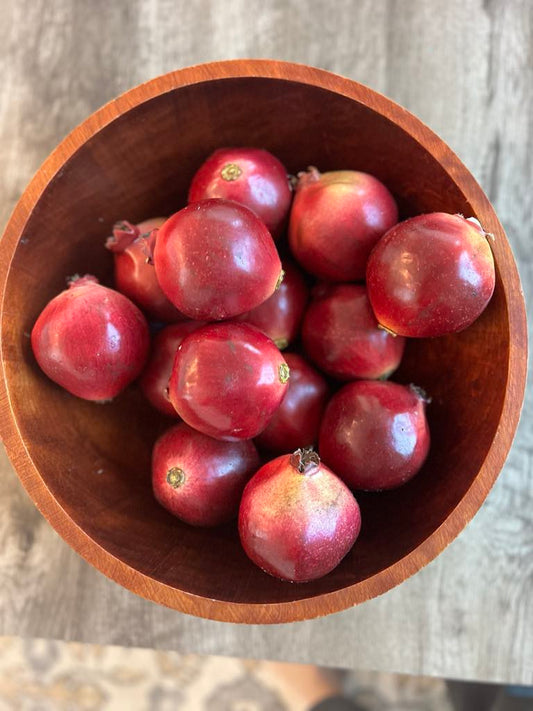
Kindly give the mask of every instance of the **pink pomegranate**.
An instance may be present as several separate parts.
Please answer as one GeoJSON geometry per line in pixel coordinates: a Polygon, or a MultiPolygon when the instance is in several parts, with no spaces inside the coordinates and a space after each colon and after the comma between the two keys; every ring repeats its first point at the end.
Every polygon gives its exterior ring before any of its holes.
{"type": "Polygon", "coordinates": [[[292,454],[286,454],[265,464],[246,485],[239,508],[239,533],[244,550],[254,563],[273,576],[292,582],[305,582],[324,576],[336,567],[352,547],[359,534],[361,523],[359,506],[351,492],[333,472],[321,463],[316,452],[299,450],[292,454]]]}

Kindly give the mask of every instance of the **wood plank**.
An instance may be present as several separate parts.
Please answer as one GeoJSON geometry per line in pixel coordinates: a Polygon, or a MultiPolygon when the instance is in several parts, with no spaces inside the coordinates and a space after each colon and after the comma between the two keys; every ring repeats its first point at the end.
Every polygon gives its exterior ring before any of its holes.
{"type": "MultiPolygon", "coordinates": [[[[422,118],[453,147],[489,194],[506,229],[519,264],[526,297],[533,297],[533,219],[528,188],[532,183],[533,147],[533,60],[533,5],[527,0],[378,2],[273,1],[241,0],[175,4],[169,0],[106,3],[69,0],[9,0],[0,4],[0,71],[0,133],[1,189],[0,220],[3,224],[30,176],[65,133],[101,104],[132,85],[179,66],[226,57],[267,56],[309,63],[347,75],[389,95],[422,118]]],[[[533,683],[533,476],[533,396],[528,392],[521,425],[506,467],[479,514],[463,533],[436,561],[396,590],[354,609],[318,620],[268,628],[236,626],[187,617],[139,599],[103,577],[73,553],[38,514],[3,457],[0,470],[0,633],[270,658],[498,681],[533,683]]]]}

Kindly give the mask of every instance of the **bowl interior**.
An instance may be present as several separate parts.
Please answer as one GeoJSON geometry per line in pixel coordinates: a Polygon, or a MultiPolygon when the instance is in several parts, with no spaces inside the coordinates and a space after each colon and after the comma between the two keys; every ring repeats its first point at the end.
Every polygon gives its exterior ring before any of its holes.
{"type": "Polygon", "coordinates": [[[303,585],[289,585],[266,575],[249,562],[240,548],[235,525],[209,530],[193,529],[170,517],[152,498],[150,479],[150,452],[155,438],[169,423],[149,409],[134,386],[105,407],[78,400],[57,387],[39,371],[30,348],[29,334],[36,317],[47,301],[64,288],[66,276],[79,272],[96,274],[104,283],[111,284],[112,256],[102,246],[115,220],[122,218],[135,222],[151,216],[171,213],[185,205],[187,187],[196,169],[213,149],[227,144],[266,147],[281,159],[292,173],[314,164],[322,170],[348,168],[370,172],[383,180],[397,197],[403,216],[430,211],[473,213],[461,190],[436,160],[402,128],[358,102],[323,89],[291,81],[255,78],[213,80],[170,91],[126,112],[87,141],[50,182],[28,220],[11,265],[5,293],[4,354],[8,392],[16,422],[30,455],[45,483],[65,511],[100,546],[135,569],[174,588],[211,599],[245,603],[277,603],[313,597],[365,581],[406,556],[442,524],[474,481],[498,426],[506,384],[509,350],[506,303],[499,278],[494,297],[484,315],[466,332],[439,340],[410,341],[402,367],[393,379],[422,386],[434,400],[427,410],[432,433],[431,454],[422,472],[411,483],[393,493],[359,495],[363,519],[362,533],[355,547],[338,568],[323,579],[303,585]]]}

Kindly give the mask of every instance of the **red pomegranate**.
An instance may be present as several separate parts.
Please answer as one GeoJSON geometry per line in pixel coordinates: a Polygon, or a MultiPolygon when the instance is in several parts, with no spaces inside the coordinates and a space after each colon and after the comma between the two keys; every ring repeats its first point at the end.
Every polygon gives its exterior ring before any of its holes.
{"type": "Polygon", "coordinates": [[[190,204],[169,218],[159,230],[155,238],[154,263],[159,284],[170,301],[183,313],[196,320],[221,320],[243,313],[257,306],[271,296],[281,281],[281,263],[270,233],[262,222],[251,210],[237,203],[219,199],[210,199],[190,204]]]}
{"type": "Polygon", "coordinates": [[[411,218],[393,227],[377,244],[368,261],[367,276],[368,295],[376,317],[382,326],[399,335],[424,338],[444,335],[465,329],[479,317],[492,297],[495,285],[495,270],[493,257],[486,234],[476,220],[445,213],[432,213],[411,218]]]}
{"type": "Polygon", "coordinates": [[[221,198],[237,202],[252,210],[264,223],[275,239],[280,236],[286,223],[292,197],[292,192],[285,167],[274,155],[262,148],[222,148],[215,151],[202,165],[193,178],[189,191],[188,202],[195,202],[209,198],[221,198]]]}
{"type": "Polygon", "coordinates": [[[334,469],[347,485],[354,489],[377,490],[396,488],[411,479],[422,467],[429,450],[430,436],[425,414],[427,398],[420,389],[391,382],[369,381],[357,381],[346,385],[332,397],[326,409],[322,422],[319,439],[319,452],[325,463],[334,469]]]}
{"type": "Polygon", "coordinates": [[[289,232],[289,244],[295,258],[308,272],[324,280],[345,282],[363,280],[365,276],[366,263],[371,250],[382,235],[398,221],[398,211],[395,201],[388,189],[376,178],[368,174],[351,170],[335,171],[320,174],[316,168],[310,168],[307,172],[300,174],[290,215],[289,232]]]}
{"type": "Polygon", "coordinates": [[[226,522],[237,516],[242,492],[247,482],[259,466],[259,457],[252,441],[224,442],[213,439],[191,428],[184,423],[180,423],[169,430],[160,437],[154,446],[152,460],[152,483],[155,496],[159,503],[171,513],[187,523],[197,526],[215,526],[226,522]]]}
{"type": "Polygon", "coordinates": [[[182,419],[196,429],[218,439],[232,440],[253,438],[263,430],[281,402],[288,386],[289,368],[282,354],[272,341],[257,329],[245,323],[224,322],[207,325],[194,331],[183,340],[176,355],[169,384],[169,399],[182,419]]]}
{"type": "Polygon", "coordinates": [[[145,365],[149,348],[149,333],[146,321],[140,310],[122,294],[99,284],[94,276],[86,275],[82,277],[73,277],[69,282],[69,287],[50,301],[40,314],[32,330],[31,343],[38,364],[48,377],[74,395],[88,400],[103,401],[112,399],[139,375],[145,365]]]}
{"type": "Polygon", "coordinates": [[[153,218],[140,223],[136,226],[126,221],[120,221],[114,226],[113,234],[106,242],[106,248],[114,253],[114,276],[116,289],[136,303],[152,320],[171,323],[186,319],[165,296],[158,282],[153,264],[148,260],[149,248],[143,236],[165,223],[165,218],[153,218]]]}

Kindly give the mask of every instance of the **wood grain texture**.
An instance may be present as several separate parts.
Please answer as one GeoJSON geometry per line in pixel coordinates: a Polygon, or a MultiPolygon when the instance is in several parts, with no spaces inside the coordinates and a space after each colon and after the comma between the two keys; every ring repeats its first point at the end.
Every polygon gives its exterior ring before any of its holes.
{"type": "MultiPolygon", "coordinates": [[[[490,194],[518,258],[526,294],[532,291],[531,218],[525,185],[531,184],[532,136],[528,120],[532,111],[531,4],[527,2],[449,3],[411,2],[407,13],[402,3],[335,3],[273,2],[261,13],[259,3],[204,3],[204,13],[184,4],[177,13],[175,3],[114,3],[112,10],[102,3],[62,2],[3,4],[0,10],[3,53],[0,57],[5,82],[0,94],[3,218],[7,215],[33,171],[69,128],[119,91],[168,69],[214,58],[262,55],[297,60],[333,69],[387,93],[420,116],[456,150],[490,194]]],[[[385,597],[332,617],[280,628],[237,627],[185,617],[135,598],[91,569],[64,545],[35,511],[6,463],[2,480],[1,584],[0,629],[3,633],[46,636],[287,659],[475,678],[531,681],[533,612],[532,595],[531,481],[532,403],[528,394],[522,425],[504,472],[485,505],[468,529],[434,564],[385,597]],[[373,640],[361,646],[356,639],[373,640]]]]}

